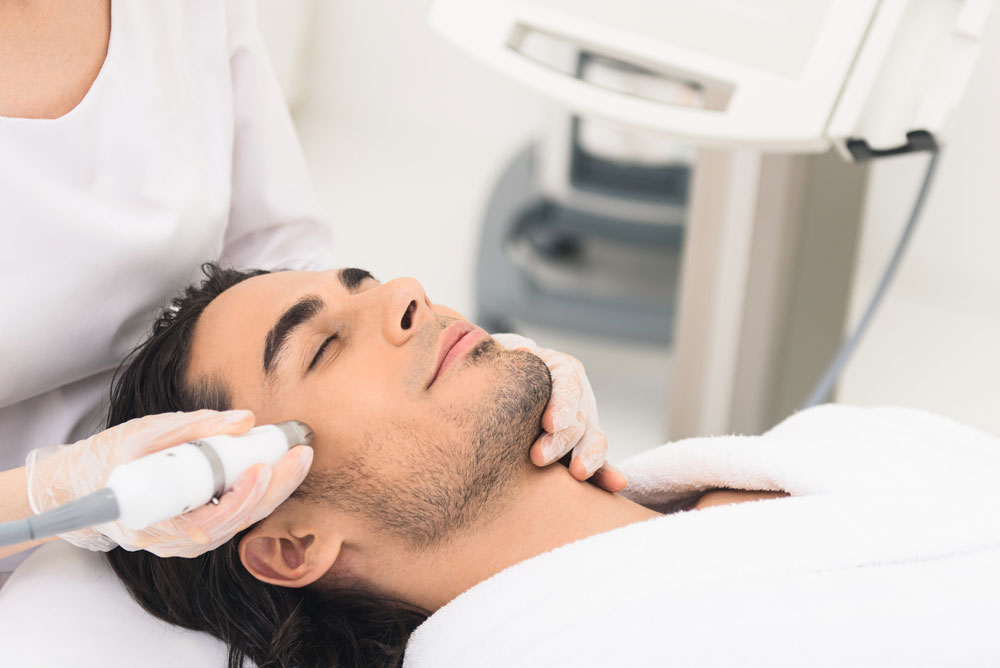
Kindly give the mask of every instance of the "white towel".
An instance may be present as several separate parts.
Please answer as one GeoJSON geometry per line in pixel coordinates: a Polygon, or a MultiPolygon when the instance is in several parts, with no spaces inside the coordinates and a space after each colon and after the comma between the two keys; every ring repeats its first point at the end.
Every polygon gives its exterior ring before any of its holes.
{"type": "Polygon", "coordinates": [[[736,436],[693,438],[666,444],[631,458],[619,466],[630,482],[623,495],[643,505],[668,508],[695,493],[714,488],[785,491],[793,495],[934,488],[1000,489],[1000,439],[943,417],[912,409],[887,407],[865,408],[828,404],[797,413],[762,436],[736,436]]]}
{"type": "Polygon", "coordinates": [[[640,497],[668,504],[696,490],[722,486],[786,490],[802,496],[676,513],[588,538],[522,562],[471,588],[429,618],[411,637],[404,665],[410,668],[474,666],[748,666],[1000,666],[1000,496],[995,483],[1000,473],[1000,445],[992,438],[952,422],[912,411],[824,407],[802,413],[760,438],[693,439],[641,455],[626,466],[632,486],[641,483],[640,497]]]}

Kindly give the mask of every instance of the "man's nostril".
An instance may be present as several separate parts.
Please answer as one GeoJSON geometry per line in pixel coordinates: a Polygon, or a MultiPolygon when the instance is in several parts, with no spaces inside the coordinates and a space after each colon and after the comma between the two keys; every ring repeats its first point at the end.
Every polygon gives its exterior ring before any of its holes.
{"type": "Polygon", "coordinates": [[[412,315],[415,311],[417,306],[415,301],[411,301],[408,305],[407,309],[403,316],[401,321],[401,325],[402,329],[407,330],[412,326],[412,315]]]}

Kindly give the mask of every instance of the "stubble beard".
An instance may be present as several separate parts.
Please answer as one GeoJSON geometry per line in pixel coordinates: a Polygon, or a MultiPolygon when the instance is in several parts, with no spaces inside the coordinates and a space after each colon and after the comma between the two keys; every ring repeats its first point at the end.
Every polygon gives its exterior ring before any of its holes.
{"type": "Polygon", "coordinates": [[[530,466],[529,448],[541,432],[540,421],[551,392],[551,377],[545,364],[537,357],[524,351],[506,351],[488,337],[468,353],[463,365],[487,366],[495,374],[492,386],[474,406],[443,408],[434,421],[443,425],[440,434],[431,434],[399,419],[367,432],[361,454],[391,446],[397,474],[390,474],[376,465],[379,458],[362,455],[332,472],[310,477],[305,494],[370,522],[376,530],[400,539],[412,550],[421,551],[442,547],[461,534],[486,525],[499,517],[516,496],[518,484],[530,466]]]}

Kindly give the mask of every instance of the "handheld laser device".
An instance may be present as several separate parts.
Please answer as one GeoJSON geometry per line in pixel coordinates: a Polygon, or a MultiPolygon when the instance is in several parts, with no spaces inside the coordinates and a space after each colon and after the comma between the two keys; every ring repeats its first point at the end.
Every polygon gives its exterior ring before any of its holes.
{"type": "Polygon", "coordinates": [[[208,437],[168,448],[121,465],[112,470],[104,488],[84,497],[24,520],[0,524],[0,545],[17,544],[115,520],[131,530],[139,530],[203,506],[230,490],[238,479],[256,463],[276,464],[295,444],[311,445],[313,430],[301,421],[287,421],[281,423],[256,427],[239,436],[224,435],[208,437]]]}

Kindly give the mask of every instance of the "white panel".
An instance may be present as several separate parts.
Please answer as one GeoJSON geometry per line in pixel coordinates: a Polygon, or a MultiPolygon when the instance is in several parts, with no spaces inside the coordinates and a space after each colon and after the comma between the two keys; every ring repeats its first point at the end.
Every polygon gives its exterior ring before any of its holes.
{"type": "Polygon", "coordinates": [[[532,0],[529,4],[574,15],[606,26],[631,32],[637,35],[703,53],[716,58],[736,62],[780,76],[798,78],[816,43],[824,20],[833,0],[815,0],[792,2],[780,0],[649,0],[645,2],[622,3],[603,0],[532,0]]]}
{"type": "Polygon", "coordinates": [[[824,130],[878,3],[874,0],[783,1],[773,0],[706,0],[698,3],[673,0],[525,0],[437,0],[431,15],[432,25],[466,51],[478,57],[502,73],[583,114],[659,130],[701,145],[725,147],[740,144],[771,151],[824,151],[829,144],[824,130]],[[521,42],[532,30],[574,41],[585,51],[629,63],[662,76],[702,84],[708,98],[718,91],[729,97],[722,107],[693,108],[668,104],[602,88],[581,81],[563,68],[554,68],[518,51],[521,42]]]}

